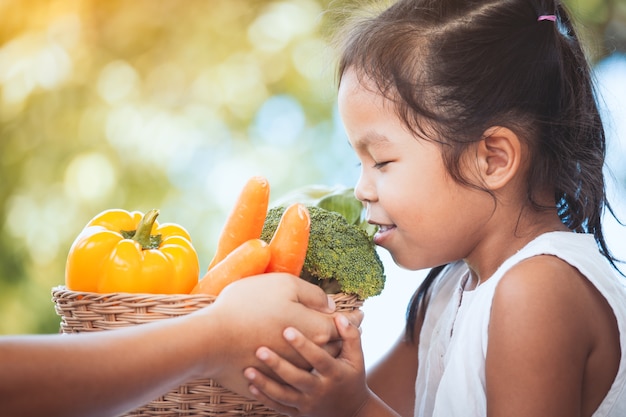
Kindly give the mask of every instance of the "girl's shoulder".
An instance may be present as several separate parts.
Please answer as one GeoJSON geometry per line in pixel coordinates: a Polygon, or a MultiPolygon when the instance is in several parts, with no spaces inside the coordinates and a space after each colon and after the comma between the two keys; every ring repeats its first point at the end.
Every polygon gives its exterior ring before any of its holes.
{"type": "Polygon", "coordinates": [[[581,325],[589,321],[593,311],[613,311],[618,321],[626,321],[626,311],[623,307],[626,300],[626,282],[600,253],[592,235],[567,232],[552,232],[538,237],[505,263],[496,274],[494,284],[493,305],[494,311],[501,307],[512,311],[526,306],[525,311],[530,311],[530,307],[542,317],[568,317],[571,323],[575,317],[581,325]]]}
{"type": "Polygon", "coordinates": [[[560,316],[571,318],[578,316],[583,319],[590,305],[599,301],[606,302],[598,290],[588,278],[575,267],[561,258],[548,254],[540,254],[520,261],[507,270],[498,281],[494,291],[493,309],[497,311],[498,307],[508,310],[529,312],[534,311],[544,318],[560,316]]]}
{"type": "Polygon", "coordinates": [[[615,292],[620,293],[626,290],[626,279],[620,277],[618,273],[601,253],[592,234],[565,232],[559,232],[546,233],[536,238],[514,255],[505,261],[496,272],[488,281],[492,281],[490,286],[494,287],[506,276],[510,282],[512,276],[524,275],[526,280],[518,284],[531,283],[534,278],[539,285],[548,285],[555,284],[561,280],[568,282],[568,277],[584,277],[603,294],[615,292]],[[548,282],[545,276],[553,275],[548,282]]]}
{"type": "MultiPolygon", "coordinates": [[[[575,401],[582,404],[586,414],[598,408],[601,403],[608,408],[612,403],[623,401],[615,391],[609,401],[602,402],[615,382],[624,378],[624,365],[620,363],[620,339],[624,339],[626,291],[618,276],[604,267],[604,262],[593,254],[595,244],[571,258],[581,246],[579,241],[567,248],[561,248],[553,253],[547,250],[521,260],[513,265],[503,274],[495,288],[492,300],[488,339],[490,355],[487,372],[503,379],[515,378],[519,386],[536,386],[551,387],[553,396],[566,398],[566,392],[582,388],[581,396],[575,401]],[[541,378],[531,377],[526,385],[520,375],[526,375],[524,368],[547,371],[541,378]],[[560,380],[549,375],[561,376],[560,380]]],[[[541,394],[542,390],[529,389],[529,396],[541,394]]],[[[561,236],[556,241],[568,240],[570,236],[561,236]]]]}

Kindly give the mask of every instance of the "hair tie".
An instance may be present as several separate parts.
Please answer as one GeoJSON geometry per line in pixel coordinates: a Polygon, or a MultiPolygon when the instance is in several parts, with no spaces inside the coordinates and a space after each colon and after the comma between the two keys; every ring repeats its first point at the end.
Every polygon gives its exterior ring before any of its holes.
{"type": "Polygon", "coordinates": [[[540,15],[537,19],[537,21],[542,21],[546,20],[554,22],[556,21],[556,16],[554,15],[540,15]]]}

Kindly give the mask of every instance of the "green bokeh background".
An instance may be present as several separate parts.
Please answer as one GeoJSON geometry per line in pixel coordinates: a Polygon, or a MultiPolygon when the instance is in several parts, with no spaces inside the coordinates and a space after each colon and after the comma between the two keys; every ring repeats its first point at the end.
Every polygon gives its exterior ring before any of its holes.
{"type": "MultiPolygon", "coordinates": [[[[248,0],[107,0],[0,0],[0,318],[0,333],[57,333],[59,321],[50,299],[50,288],[63,283],[66,254],[74,238],[91,217],[108,208],[135,210],[161,209],[160,222],[176,222],[189,229],[203,269],[209,263],[220,228],[242,185],[252,175],[262,174],[269,179],[274,199],[295,188],[309,184],[352,185],[359,173],[336,114],[333,62],[325,37],[348,1],[312,0],[256,1],[248,0]]],[[[626,50],[626,1],[570,0],[593,63],[614,52],[626,50]]]]}

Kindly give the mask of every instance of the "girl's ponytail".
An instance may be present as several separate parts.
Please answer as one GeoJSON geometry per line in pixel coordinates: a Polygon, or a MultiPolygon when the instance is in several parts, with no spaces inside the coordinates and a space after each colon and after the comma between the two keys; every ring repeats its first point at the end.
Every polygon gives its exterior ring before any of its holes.
{"type": "MultiPolygon", "coordinates": [[[[555,199],[558,212],[563,223],[573,231],[593,234],[602,253],[616,269],[617,260],[609,251],[602,230],[602,218],[605,209],[614,214],[606,197],[603,169],[606,151],[606,143],[605,132],[597,104],[595,87],[590,66],[569,14],[560,1],[556,1],[556,10],[558,35],[557,39],[560,67],[561,91],[558,100],[550,106],[554,109],[553,119],[546,123],[540,141],[551,141],[558,151],[553,163],[558,162],[557,168],[546,174],[555,176],[555,199]]],[[[542,181],[539,176],[535,181],[542,181]]]]}

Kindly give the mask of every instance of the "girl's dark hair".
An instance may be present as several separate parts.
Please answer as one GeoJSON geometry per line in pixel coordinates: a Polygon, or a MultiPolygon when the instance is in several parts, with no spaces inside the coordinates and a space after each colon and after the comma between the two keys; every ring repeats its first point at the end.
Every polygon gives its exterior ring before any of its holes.
{"type": "MultiPolygon", "coordinates": [[[[483,134],[490,126],[504,126],[514,131],[530,150],[531,161],[526,188],[528,202],[535,210],[556,210],[562,222],[574,232],[593,234],[601,252],[615,268],[616,260],[609,251],[602,232],[601,219],[604,209],[612,211],[606,199],[603,171],[605,152],[605,135],[596,100],[590,68],[569,16],[559,0],[400,0],[376,16],[359,19],[348,26],[340,45],[339,78],[349,68],[374,83],[378,91],[394,102],[398,116],[417,136],[441,143],[446,168],[456,181],[475,188],[461,173],[458,162],[467,147],[483,138],[483,134]],[[538,202],[537,191],[554,189],[554,205],[547,207],[538,202]],[[556,21],[537,19],[542,15],[556,15],[556,21]]],[[[413,341],[416,321],[423,319],[425,294],[442,267],[434,268],[412,298],[407,314],[407,336],[413,341]]]]}

